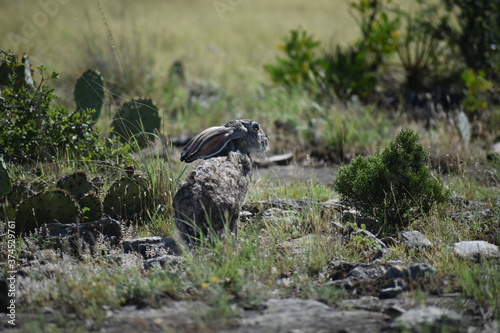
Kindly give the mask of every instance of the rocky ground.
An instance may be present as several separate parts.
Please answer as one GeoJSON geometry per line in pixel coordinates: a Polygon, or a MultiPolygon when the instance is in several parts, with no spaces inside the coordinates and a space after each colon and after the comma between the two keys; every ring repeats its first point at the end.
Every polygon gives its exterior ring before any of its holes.
{"type": "MultiPolygon", "coordinates": [[[[456,293],[447,294],[435,289],[436,284],[425,286],[438,272],[429,264],[416,262],[409,264],[396,259],[387,261],[379,259],[396,243],[414,251],[432,248],[433,243],[417,230],[400,232],[397,236],[379,239],[367,230],[354,228],[338,223],[336,234],[325,236],[340,242],[348,235],[358,233],[365,239],[371,239],[374,245],[367,255],[367,262],[351,262],[335,259],[321,273],[325,285],[345,290],[348,294],[332,304],[311,299],[271,297],[254,306],[246,308],[235,308],[237,315],[233,317],[205,322],[196,319],[196,314],[210,306],[195,300],[167,300],[160,305],[143,307],[133,304],[117,309],[108,309],[100,332],[240,332],[244,333],[271,332],[408,332],[500,332],[500,322],[474,302],[456,293]],[[411,291],[416,284],[426,292],[417,299],[411,291]]],[[[84,227],[76,225],[69,227],[56,224],[48,225],[42,232],[45,237],[65,237],[74,240],[84,240],[84,244],[91,247],[102,233],[125,256],[133,255],[141,260],[145,271],[157,266],[167,267],[182,266],[184,260],[180,249],[172,238],[152,237],[127,239],[122,232],[119,221],[106,218],[84,227]]],[[[277,200],[262,202],[248,202],[243,215],[247,219],[257,214],[263,219],[287,219],[288,213],[295,213],[311,203],[307,200],[277,200]]],[[[483,240],[468,240],[449,245],[451,255],[478,262],[487,258],[500,258],[498,246],[483,240]]],[[[4,315],[1,328],[14,332],[26,332],[31,321],[43,319],[47,328],[56,328],[57,312],[51,308],[45,308],[39,314],[17,313],[17,324],[14,328],[6,323],[4,315]]],[[[308,248],[322,235],[309,234],[303,237],[284,241],[278,246],[295,255],[307,255],[308,248]]],[[[54,270],[50,265],[27,259],[19,272],[18,286],[28,286],[31,271],[54,270]]],[[[287,168],[277,168],[264,171],[277,177],[287,174],[309,179],[314,169],[295,172],[287,168]]],[[[341,209],[337,202],[320,203],[322,209],[341,209]]],[[[322,170],[315,172],[315,176],[327,181],[331,172],[322,170]]],[[[291,277],[284,275],[278,283],[285,286],[291,277]]],[[[72,253],[79,250],[76,245],[62,250],[72,253]]],[[[93,327],[89,322],[81,322],[83,326],[93,327]]],[[[464,217],[471,212],[457,212],[464,217]]],[[[480,214],[492,214],[481,210],[480,214]]],[[[1,293],[6,294],[2,284],[1,293]]]]}

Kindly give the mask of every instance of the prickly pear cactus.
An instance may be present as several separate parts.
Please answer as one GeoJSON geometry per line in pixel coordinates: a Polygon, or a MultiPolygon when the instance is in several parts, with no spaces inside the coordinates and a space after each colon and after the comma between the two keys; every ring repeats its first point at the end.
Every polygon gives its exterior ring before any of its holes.
{"type": "Polygon", "coordinates": [[[23,201],[27,199],[34,192],[30,185],[22,182],[18,182],[13,184],[11,192],[0,203],[0,220],[7,220],[12,221],[15,219],[17,206],[23,201]]]}
{"type": "Polygon", "coordinates": [[[7,172],[7,168],[3,160],[4,159],[0,157],[0,197],[4,196],[8,194],[12,191],[12,186],[10,178],[7,172]]]}
{"type": "Polygon", "coordinates": [[[160,118],[157,106],[150,98],[138,98],[129,101],[123,104],[118,111],[113,120],[112,125],[116,134],[125,142],[137,142],[141,148],[146,146],[149,141],[153,140],[160,127],[160,118]]]}
{"type": "Polygon", "coordinates": [[[57,222],[66,224],[73,223],[78,223],[80,219],[80,211],[78,205],[72,198],[68,192],[60,189],[56,189],[40,193],[23,201],[19,206],[17,210],[15,221],[16,226],[15,230],[17,235],[25,235],[46,223],[55,223],[57,222]]]}
{"type": "Polygon", "coordinates": [[[104,99],[104,80],[99,71],[88,68],[76,82],[74,93],[74,99],[78,110],[79,109],[95,109],[95,113],[92,114],[92,118],[96,121],[99,117],[104,99]]]}
{"type": "Polygon", "coordinates": [[[76,172],[63,178],[57,182],[57,187],[68,192],[72,195],[78,200],[82,198],[86,193],[88,193],[94,189],[93,184],[89,181],[86,172],[76,172]]]}
{"type": "Polygon", "coordinates": [[[79,199],[78,203],[80,207],[82,214],[82,222],[93,222],[99,220],[103,215],[103,205],[101,200],[97,194],[91,193],[87,193],[83,197],[79,199]]]}
{"type": "Polygon", "coordinates": [[[152,204],[152,194],[150,181],[148,179],[138,175],[132,176],[125,176],[114,183],[109,189],[106,195],[103,203],[104,207],[104,212],[114,218],[121,219],[126,219],[138,222],[145,220],[147,208],[152,204]]]}

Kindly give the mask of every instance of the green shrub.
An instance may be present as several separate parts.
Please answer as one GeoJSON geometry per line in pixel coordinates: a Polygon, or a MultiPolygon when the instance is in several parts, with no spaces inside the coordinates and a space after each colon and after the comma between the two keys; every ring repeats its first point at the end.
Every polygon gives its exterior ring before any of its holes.
{"type": "Polygon", "coordinates": [[[332,88],[336,96],[342,100],[347,100],[354,95],[358,96],[365,101],[369,96],[375,92],[375,87],[377,82],[369,60],[369,52],[365,49],[360,49],[353,47],[345,49],[338,47],[335,52],[326,54],[322,60],[321,64],[325,71],[325,80],[328,86],[332,88]]]}
{"type": "Polygon", "coordinates": [[[85,109],[71,111],[55,103],[56,96],[51,88],[44,85],[47,80],[57,78],[57,73],[53,73],[47,77],[44,76],[44,66],[38,67],[42,78],[40,83],[36,86],[16,84],[19,80],[16,69],[24,66],[16,56],[4,52],[2,67],[9,74],[3,77],[0,104],[0,154],[22,163],[40,161],[47,161],[59,157],[77,158],[82,161],[96,160],[114,162],[124,159],[129,149],[124,145],[118,146],[111,140],[104,142],[99,137],[99,132],[92,118],[93,110],[85,109]]]}
{"type": "Polygon", "coordinates": [[[400,103],[409,110],[423,102],[420,96],[429,92],[433,103],[443,106],[445,111],[458,108],[461,103],[468,110],[472,109],[490,113],[486,106],[499,104],[494,89],[485,89],[483,83],[498,84],[500,61],[498,49],[500,42],[500,4],[496,1],[442,0],[438,1],[420,0],[408,9],[393,0],[354,0],[350,2],[351,13],[360,30],[362,36],[346,47],[335,46],[329,51],[320,41],[314,40],[306,31],[294,30],[285,39],[281,48],[287,57],[278,57],[275,64],[264,66],[273,81],[284,87],[299,86],[323,101],[330,102],[336,98],[342,101],[348,101],[354,96],[358,96],[362,102],[377,102],[388,103],[391,108],[400,103]],[[475,73],[478,79],[473,79],[469,73],[475,73]]]}
{"type": "Polygon", "coordinates": [[[462,101],[462,105],[465,111],[469,113],[473,113],[479,111],[487,110],[489,106],[488,99],[488,95],[492,90],[494,86],[493,82],[485,78],[485,72],[482,70],[475,71],[471,69],[467,69],[461,73],[461,77],[464,83],[466,90],[466,96],[462,101]]]}
{"type": "Polygon", "coordinates": [[[384,151],[377,151],[374,156],[368,157],[357,156],[350,165],[341,168],[334,182],[334,187],[346,204],[356,207],[363,215],[376,218],[383,223],[384,230],[388,231],[407,226],[415,218],[429,212],[432,206],[436,203],[444,202],[448,195],[440,180],[433,177],[428,167],[428,155],[422,145],[417,143],[418,135],[411,130],[405,129],[400,132],[384,151]]]}
{"type": "Polygon", "coordinates": [[[276,57],[276,65],[265,65],[264,68],[270,75],[273,82],[291,88],[299,86],[313,91],[317,86],[319,77],[318,70],[318,64],[319,60],[317,52],[320,42],[313,39],[313,37],[303,30],[292,30],[289,36],[284,38],[284,43],[278,47],[286,54],[286,58],[276,57]]]}
{"type": "Polygon", "coordinates": [[[280,47],[286,54],[285,58],[277,57],[275,65],[264,65],[265,70],[270,74],[272,81],[288,88],[298,86],[306,89],[311,92],[320,94],[323,98],[330,99],[333,94],[343,100],[347,100],[355,94],[364,100],[374,95],[377,82],[375,74],[384,61],[384,57],[396,51],[396,43],[395,32],[399,25],[399,19],[389,17],[383,1],[361,1],[361,3],[351,3],[352,8],[359,13],[358,21],[362,32],[362,37],[351,46],[344,48],[336,47],[334,51],[318,53],[321,43],[303,30],[292,30],[289,36],[285,37],[284,42],[280,47]]]}
{"type": "Polygon", "coordinates": [[[500,4],[498,1],[484,0],[468,1],[470,0],[441,0],[444,4],[444,13],[435,26],[436,31],[442,39],[446,41],[450,46],[458,47],[460,53],[452,55],[462,60],[467,68],[470,68],[476,71],[483,70],[488,74],[488,79],[498,80],[500,77],[498,72],[500,68],[500,57],[498,49],[500,42],[500,4]]]}

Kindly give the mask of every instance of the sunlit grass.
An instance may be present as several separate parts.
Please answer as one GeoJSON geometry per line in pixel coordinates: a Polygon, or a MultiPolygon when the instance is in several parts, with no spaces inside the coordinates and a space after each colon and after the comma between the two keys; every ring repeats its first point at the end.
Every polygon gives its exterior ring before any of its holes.
{"type": "Polygon", "coordinates": [[[129,66],[140,67],[146,76],[142,78],[143,82],[135,82],[134,86],[140,86],[152,78],[157,85],[161,84],[172,62],[179,59],[185,63],[189,74],[198,77],[213,79],[234,93],[241,93],[260,85],[266,76],[261,69],[264,64],[273,61],[277,51],[275,46],[290,29],[303,27],[320,39],[337,43],[348,43],[358,36],[359,32],[352,18],[348,13],[348,2],[343,0],[306,3],[301,1],[235,2],[221,11],[213,1],[171,1],[165,2],[155,0],[141,3],[128,1],[118,3],[107,1],[69,2],[63,5],[56,5],[47,16],[38,3],[2,1],[3,20],[0,29],[0,36],[5,36],[2,48],[11,49],[16,52],[28,52],[35,63],[44,64],[50,69],[60,72],[64,82],[74,80],[75,76],[87,67],[99,64],[98,58],[104,56],[111,57],[107,60],[116,70],[126,72],[132,70],[129,66]],[[129,62],[128,57],[135,54],[148,55],[149,60],[132,58],[129,62]],[[110,41],[110,31],[113,37],[110,41]]]}
{"type": "MultiPolygon", "coordinates": [[[[348,1],[323,1],[313,2],[276,0],[258,3],[235,0],[232,10],[217,12],[211,1],[185,1],[113,2],[103,1],[70,2],[58,7],[43,26],[35,29],[31,38],[23,38],[23,26],[42,10],[36,2],[1,1],[3,19],[0,31],[6,49],[29,53],[34,66],[43,64],[61,74],[61,80],[55,84],[61,102],[71,108],[74,83],[83,70],[94,66],[104,74],[109,87],[115,94],[104,107],[99,127],[108,131],[115,104],[139,94],[152,96],[162,110],[162,135],[167,137],[192,134],[235,118],[251,118],[259,121],[270,137],[273,153],[285,153],[297,148],[296,143],[313,146],[322,144],[347,159],[359,154],[369,155],[380,145],[393,138],[402,126],[417,129],[424,146],[429,149],[435,164],[448,166],[446,182],[456,197],[478,202],[495,213],[491,220],[454,221],[449,214],[469,209],[460,199],[435,208],[429,215],[413,222],[409,227],[423,232],[434,244],[430,249],[414,250],[397,243],[382,257],[382,261],[401,260],[405,263],[426,262],[439,271],[433,282],[438,288],[443,281],[453,281],[442,292],[461,292],[488,308],[498,312],[498,264],[490,262],[475,264],[454,259],[449,246],[454,242],[484,237],[484,230],[499,230],[500,210],[498,183],[498,164],[485,164],[480,139],[465,147],[450,119],[438,121],[435,127],[425,130],[401,115],[354,104],[326,106],[319,105],[304,91],[287,91],[270,85],[262,66],[273,61],[278,52],[276,46],[289,31],[300,26],[327,44],[345,44],[355,39],[359,32],[348,12],[348,1]],[[207,105],[197,104],[184,108],[188,93],[187,88],[166,86],[169,67],[176,60],[184,61],[188,75],[221,88],[221,96],[207,105]],[[276,120],[289,125],[291,141],[279,146],[276,120]]],[[[157,306],[165,300],[199,300],[210,306],[196,314],[195,318],[209,322],[237,316],[240,310],[257,308],[267,298],[292,296],[316,299],[331,305],[349,295],[342,289],[325,285],[321,274],[333,258],[354,262],[367,262],[371,259],[363,252],[373,244],[362,236],[345,240],[337,239],[334,223],[342,221],[341,213],[325,213],[318,204],[337,197],[331,187],[305,174],[306,182],[289,180],[273,181],[256,173],[246,203],[277,199],[307,199],[313,203],[300,211],[285,210],[263,220],[258,215],[241,222],[236,242],[229,237],[208,247],[185,253],[177,271],[160,268],[142,270],[142,260],[121,262],[104,255],[78,262],[40,253],[41,260],[62,265],[51,279],[36,274],[19,289],[23,311],[34,312],[46,305],[66,315],[77,313],[81,320],[92,319],[102,325],[107,310],[129,305],[157,306]]],[[[166,156],[156,157],[141,152],[135,156],[136,170],[151,179],[154,205],[147,215],[151,220],[144,226],[126,226],[125,237],[150,236],[176,237],[171,201],[178,185],[193,167],[179,164],[171,146],[165,146],[166,156]]],[[[123,174],[123,169],[98,162],[85,166],[76,156],[51,163],[43,163],[27,168],[12,166],[10,177],[49,188],[61,177],[82,168],[91,176],[105,175],[104,191],[123,174]]],[[[45,322],[40,321],[32,327],[44,332],[45,322]]],[[[425,294],[416,288],[417,298],[425,294]]]]}

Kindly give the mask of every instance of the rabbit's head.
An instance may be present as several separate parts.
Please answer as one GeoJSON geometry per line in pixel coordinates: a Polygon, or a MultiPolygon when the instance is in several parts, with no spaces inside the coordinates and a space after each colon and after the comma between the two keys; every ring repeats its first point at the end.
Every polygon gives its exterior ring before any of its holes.
{"type": "Polygon", "coordinates": [[[247,155],[253,152],[267,152],[269,149],[269,139],[258,123],[253,120],[233,120],[221,126],[211,127],[205,130],[190,140],[184,148],[181,154],[181,160],[189,163],[198,159],[202,159],[220,156],[227,156],[230,151],[237,151],[247,155]]]}

